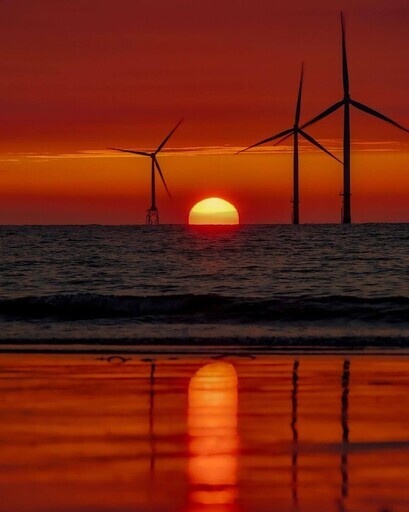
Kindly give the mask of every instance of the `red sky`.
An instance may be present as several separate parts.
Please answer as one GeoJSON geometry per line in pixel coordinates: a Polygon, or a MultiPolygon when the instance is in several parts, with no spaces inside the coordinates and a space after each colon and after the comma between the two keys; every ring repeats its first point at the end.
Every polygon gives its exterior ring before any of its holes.
{"type": "MultiPolygon", "coordinates": [[[[291,147],[279,147],[274,153],[233,156],[234,150],[292,126],[301,60],[306,66],[303,119],[307,119],[341,98],[339,8],[346,11],[352,97],[409,126],[409,74],[407,70],[409,9],[407,0],[294,1],[288,4],[266,0],[209,0],[203,1],[105,0],[2,0],[0,8],[1,79],[0,92],[0,223],[142,223],[149,203],[149,160],[106,152],[107,145],[142,149],[156,146],[181,116],[186,119],[168,145],[169,149],[191,149],[162,155],[162,167],[175,200],[171,203],[158,185],[158,204],[163,222],[186,222],[189,209],[198,200],[217,194],[237,205],[243,222],[289,222],[291,210],[291,147]]],[[[353,221],[409,221],[409,135],[355,111],[352,118],[353,153],[352,160],[353,221]]],[[[307,146],[301,158],[301,220],[305,222],[339,222],[342,167],[307,146]]],[[[310,129],[310,133],[336,152],[341,148],[342,118],[338,115],[310,129]]]]}

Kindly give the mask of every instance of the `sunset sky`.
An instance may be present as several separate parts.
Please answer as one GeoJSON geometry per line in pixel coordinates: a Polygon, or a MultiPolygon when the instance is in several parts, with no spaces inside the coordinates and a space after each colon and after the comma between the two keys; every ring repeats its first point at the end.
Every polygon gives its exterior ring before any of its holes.
{"type": "MultiPolygon", "coordinates": [[[[409,9],[408,0],[296,0],[287,3],[268,0],[109,0],[3,0],[0,4],[1,81],[0,86],[0,224],[98,223],[119,224],[144,223],[149,202],[150,159],[107,151],[108,146],[143,149],[156,147],[182,116],[184,120],[159,158],[174,201],[168,199],[162,185],[158,183],[158,205],[162,223],[185,223],[192,205],[207,197],[220,196],[237,206],[242,223],[285,223],[290,221],[292,174],[291,139],[283,146],[235,156],[237,150],[292,126],[301,62],[305,61],[305,84],[302,117],[305,121],[342,97],[339,9],[345,10],[352,97],[409,126],[409,36],[409,9]]],[[[352,114],[352,221],[409,221],[409,135],[355,110],[352,114]]],[[[302,142],[301,169],[301,222],[339,222],[343,166],[302,142]]],[[[342,113],[310,128],[308,132],[341,157],[342,113]]]]}

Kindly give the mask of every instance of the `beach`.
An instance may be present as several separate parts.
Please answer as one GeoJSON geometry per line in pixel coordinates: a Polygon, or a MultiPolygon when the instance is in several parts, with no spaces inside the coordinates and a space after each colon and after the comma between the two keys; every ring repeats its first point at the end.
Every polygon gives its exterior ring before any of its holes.
{"type": "Polygon", "coordinates": [[[409,386],[409,355],[367,354],[286,354],[254,355],[250,353],[223,355],[218,348],[198,356],[175,350],[172,354],[9,354],[1,354],[0,492],[3,509],[9,512],[86,511],[226,511],[256,512],[268,510],[312,512],[317,510],[375,512],[383,510],[404,511],[409,508],[409,413],[407,393],[409,386]]]}

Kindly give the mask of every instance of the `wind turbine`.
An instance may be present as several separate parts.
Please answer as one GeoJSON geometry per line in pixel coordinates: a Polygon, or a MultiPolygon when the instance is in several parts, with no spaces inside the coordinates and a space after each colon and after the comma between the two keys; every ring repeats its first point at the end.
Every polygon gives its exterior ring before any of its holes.
{"type": "Polygon", "coordinates": [[[155,225],[159,224],[159,212],[156,203],[156,185],[155,181],[156,175],[156,171],[158,172],[168,195],[171,199],[171,195],[166,184],[162,171],[157,158],[158,153],[160,152],[173,134],[182,122],[182,118],[165,138],[155,151],[151,152],[139,151],[115,148],[111,147],[107,149],[149,157],[151,160],[151,205],[146,214],[146,225],[155,225]]]}
{"type": "Polygon", "coordinates": [[[323,119],[343,106],[344,108],[344,128],[343,161],[344,168],[343,179],[343,205],[341,217],[342,223],[347,224],[351,224],[351,193],[350,172],[351,168],[350,161],[351,145],[350,122],[350,107],[352,106],[364,112],[389,123],[409,133],[409,130],[384,115],[365,105],[359,102],[354,100],[350,97],[349,78],[347,55],[346,47],[345,24],[343,13],[341,11],[342,48],[342,60],[344,96],[342,100],[336,103],[300,127],[303,129],[323,119]]]}
{"type": "Polygon", "coordinates": [[[294,137],[293,146],[293,211],[292,224],[299,224],[299,135],[339,162],[343,163],[331,153],[299,126],[301,111],[302,96],[304,72],[304,66],[302,63],[298,97],[296,107],[294,126],[275,135],[252,145],[239,152],[240,153],[244,152],[250,149],[267,143],[279,139],[274,145],[279,144],[292,136],[294,137]]]}

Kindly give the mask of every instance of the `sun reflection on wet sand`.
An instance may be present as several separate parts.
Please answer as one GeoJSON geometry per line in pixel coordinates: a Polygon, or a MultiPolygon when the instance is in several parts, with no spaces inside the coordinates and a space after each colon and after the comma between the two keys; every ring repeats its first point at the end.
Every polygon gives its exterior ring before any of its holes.
{"type": "Polygon", "coordinates": [[[231,364],[223,362],[215,362],[200,368],[192,378],[189,385],[188,410],[189,457],[188,466],[188,474],[190,486],[189,497],[189,512],[193,512],[209,508],[213,512],[230,512],[236,510],[237,490],[237,463],[239,442],[237,428],[238,395],[236,371],[231,364]]]}

